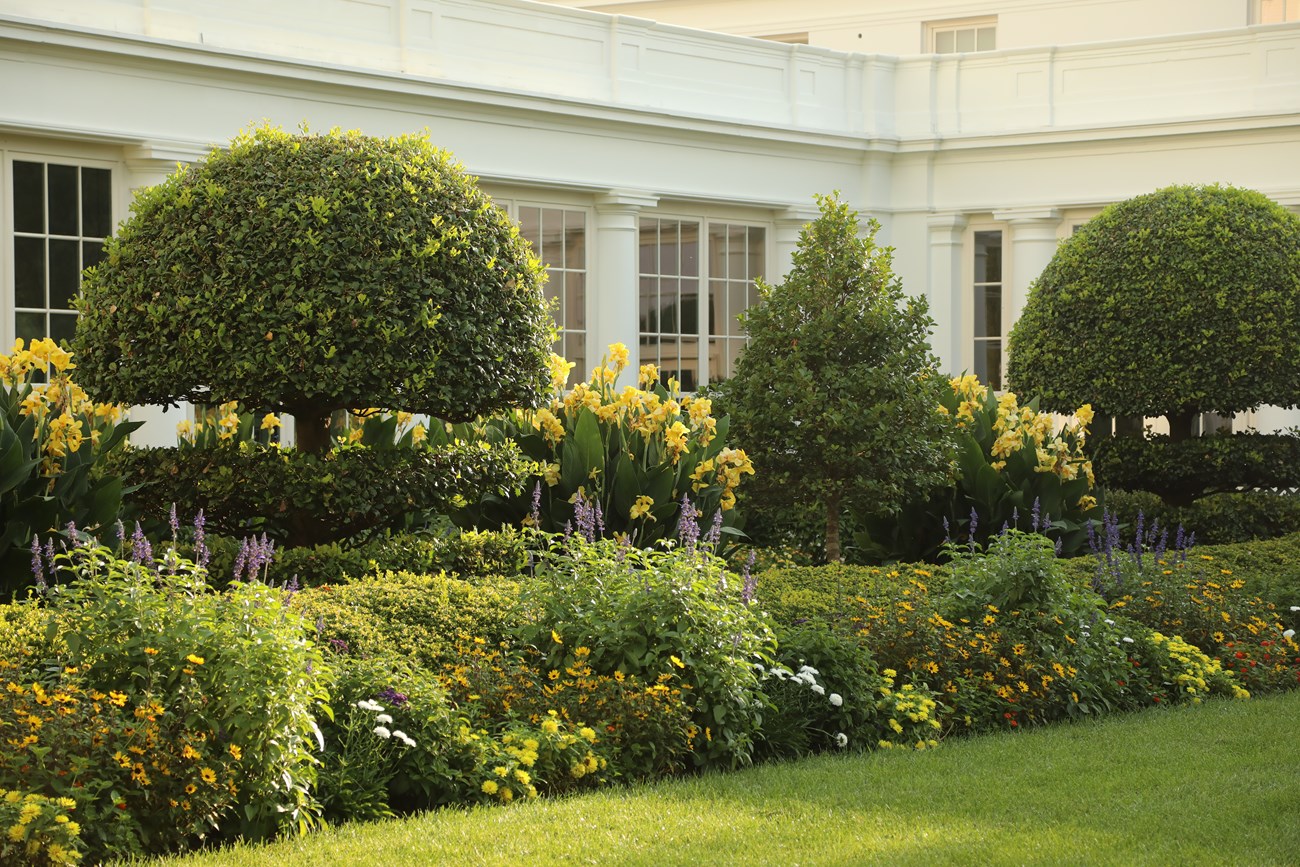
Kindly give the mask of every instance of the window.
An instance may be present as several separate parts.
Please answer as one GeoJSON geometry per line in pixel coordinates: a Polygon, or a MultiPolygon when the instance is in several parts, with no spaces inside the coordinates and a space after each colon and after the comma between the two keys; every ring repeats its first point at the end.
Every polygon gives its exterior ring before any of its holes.
{"type": "Polygon", "coordinates": [[[1253,24],[1275,24],[1296,21],[1300,21],[1300,0],[1254,0],[1252,12],[1253,24]]]}
{"type": "Polygon", "coordinates": [[[940,54],[963,53],[994,50],[996,46],[996,18],[983,18],[936,22],[926,25],[927,45],[924,50],[940,54]]]}
{"type": "Polygon", "coordinates": [[[728,223],[709,223],[701,234],[702,221],[661,218],[642,218],[640,226],[639,306],[641,362],[657,364],[662,381],[677,378],[683,390],[693,391],[705,383],[730,376],[747,338],[738,315],[758,300],[754,280],[763,274],[766,260],[766,231],[763,227],[728,223]],[[707,286],[707,321],[701,316],[701,286],[707,286]],[[707,273],[701,274],[701,261],[707,262],[707,273]]]}
{"type": "Polygon", "coordinates": [[[586,353],[586,215],[584,211],[550,207],[522,205],[517,208],[521,235],[530,243],[538,256],[548,267],[548,279],[545,289],[547,299],[555,304],[554,313],[559,334],[554,351],[574,364],[570,377],[570,386],[584,380],[588,372],[586,353]]]}
{"type": "Polygon", "coordinates": [[[51,337],[57,340],[72,340],[77,316],[71,304],[79,291],[82,271],[102,259],[104,240],[112,231],[112,177],[108,169],[53,163],[13,160],[12,170],[14,302],[15,335],[24,339],[51,337]]]}
{"type": "Polygon", "coordinates": [[[973,324],[974,359],[973,371],[981,382],[996,390],[1002,389],[1002,364],[1003,232],[997,231],[974,231],[973,236],[973,324]]]}

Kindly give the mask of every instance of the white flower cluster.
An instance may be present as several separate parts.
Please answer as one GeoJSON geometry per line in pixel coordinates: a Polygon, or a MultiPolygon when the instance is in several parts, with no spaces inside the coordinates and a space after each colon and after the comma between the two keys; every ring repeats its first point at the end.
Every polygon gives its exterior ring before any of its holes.
{"type": "Polygon", "coordinates": [[[386,724],[390,724],[394,721],[390,714],[384,713],[385,707],[372,700],[362,700],[355,703],[356,708],[378,714],[374,720],[377,724],[373,729],[373,733],[382,739],[397,739],[409,748],[416,746],[416,742],[402,731],[389,729],[386,724]]]}

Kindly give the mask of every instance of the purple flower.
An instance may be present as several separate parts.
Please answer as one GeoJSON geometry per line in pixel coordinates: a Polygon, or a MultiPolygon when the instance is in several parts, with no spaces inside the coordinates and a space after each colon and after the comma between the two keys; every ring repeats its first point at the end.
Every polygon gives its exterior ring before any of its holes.
{"type": "Polygon", "coordinates": [[[400,707],[404,705],[408,702],[408,696],[395,690],[391,687],[387,687],[378,697],[384,701],[396,707],[400,707]]]}
{"type": "Polygon", "coordinates": [[[42,590],[46,589],[45,571],[41,555],[42,551],[40,542],[38,536],[34,535],[31,546],[32,554],[31,566],[37,587],[42,590]]]}
{"type": "Polygon", "coordinates": [[[705,545],[716,554],[721,539],[723,523],[723,518],[722,511],[720,508],[715,511],[710,529],[704,539],[705,545]]]}
{"type": "Polygon", "coordinates": [[[757,576],[752,575],[752,570],[756,557],[756,551],[751,549],[750,553],[742,574],[743,582],[741,598],[743,603],[747,605],[751,603],[755,598],[757,582],[757,576]]]}
{"type": "Polygon", "coordinates": [[[131,555],[131,560],[140,565],[146,565],[152,562],[153,556],[150,542],[143,533],[140,523],[136,521],[135,530],[132,536],[131,555]]]}
{"type": "Polygon", "coordinates": [[[201,508],[194,519],[194,549],[197,560],[197,564],[201,567],[206,567],[210,559],[210,553],[205,544],[205,517],[204,512],[201,508]]]}
{"type": "Polygon", "coordinates": [[[173,542],[177,542],[179,531],[179,520],[177,514],[176,504],[172,502],[169,513],[169,525],[171,529],[173,542]]]}
{"type": "Polygon", "coordinates": [[[695,552],[699,538],[699,527],[697,520],[700,513],[691,502],[687,494],[683,494],[681,502],[679,519],[675,533],[685,549],[691,554],[695,552]]]}
{"type": "Polygon", "coordinates": [[[537,529],[541,530],[540,507],[542,491],[542,484],[539,480],[535,485],[532,498],[531,509],[532,526],[537,529]]]}

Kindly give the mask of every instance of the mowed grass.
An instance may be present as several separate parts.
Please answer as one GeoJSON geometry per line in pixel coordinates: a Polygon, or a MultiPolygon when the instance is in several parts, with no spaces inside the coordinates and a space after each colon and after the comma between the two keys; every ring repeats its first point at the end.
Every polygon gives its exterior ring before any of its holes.
{"type": "Polygon", "coordinates": [[[948,741],[935,751],[840,755],[501,808],[441,811],[399,821],[341,826],[306,838],[260,847],[239,847],[162,863],[196,865],[638,864],[651,865],[1061,864],[1300,865],[1300,691],[1281,696],[1165,709],[1031,731],[948,741]]]}

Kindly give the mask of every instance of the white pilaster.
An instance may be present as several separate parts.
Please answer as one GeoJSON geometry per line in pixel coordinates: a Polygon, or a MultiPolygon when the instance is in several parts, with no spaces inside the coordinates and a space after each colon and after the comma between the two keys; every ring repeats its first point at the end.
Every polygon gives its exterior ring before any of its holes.
{"type": "Polygon", "coordinates": [[[595,199],[596,223],[594,282],[588,291],[588,320],[591,325],[587,332],[587,356],[593,364],[604,355],[609,344],[619,341],[628,347],[630,355],[629,367],[634,373],[640,365],[638,308],[639,302],[639,216],[642,210],[656,206],[658,198],[646,192],[619,190],[611,190],[595,199]]]}
{"type": "Polygon", "coordinates": [[[1061,221],[1061,213],[1055,209],[994,211],[994,219],[1008,223],[1010,231],[1010,274],[1004,273],[1004,291],[1008,294],[1003,308],[1009,316],[1004,324],[1004,335],[1008,334],[1023,309],[1030,284],[1040,275],[1055,254],[1059,242],[1057,234],[1061,221]]]}
{"type": "Polygon", "coordinates": [[[958,213],[932,214],[927,220],[929,235],[929,277],[927,294],[931,314],[936,324],[931,346],[939,357],[944,370],[955,375],[963,368],[965,308],[963,293],[963,248],[964,232],[968,222],[967,217],[958,213]]]}

